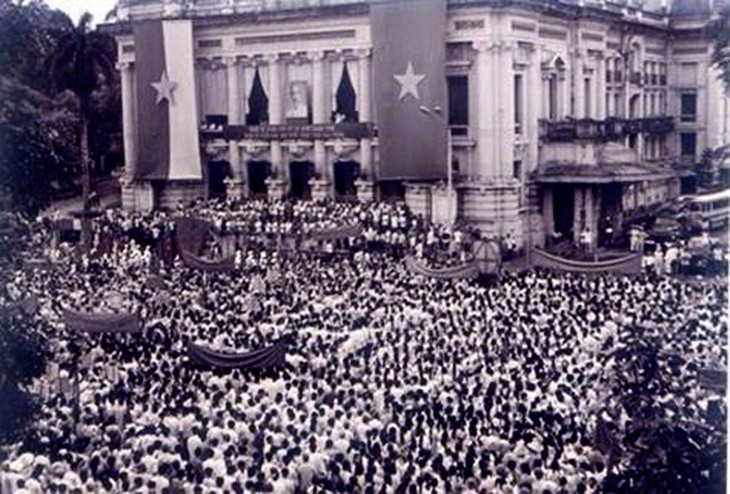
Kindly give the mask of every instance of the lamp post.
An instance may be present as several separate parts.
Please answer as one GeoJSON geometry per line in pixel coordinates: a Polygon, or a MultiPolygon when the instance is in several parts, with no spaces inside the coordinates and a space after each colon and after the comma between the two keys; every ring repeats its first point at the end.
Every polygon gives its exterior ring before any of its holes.
{"type": "Polygon", "coordinates": [[[448,122],[444,116],[440,106],[435,106],[431,108],[422,105],[419,108],[420,111],[436,119],[443,124],[446,130],[447,138],[447,197],[448,219],[449,224],[453,224],[454,220],[453,196],[454,188],[453,190],[452,147],[452,138],[448,122]]]}

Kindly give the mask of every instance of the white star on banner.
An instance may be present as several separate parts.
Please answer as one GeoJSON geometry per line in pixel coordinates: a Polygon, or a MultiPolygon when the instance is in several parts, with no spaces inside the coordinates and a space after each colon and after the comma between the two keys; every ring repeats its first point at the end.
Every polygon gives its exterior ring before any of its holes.
{"type": "Polygon", "coordinates": [[[158,104],[166,98],[171,105],[173,102],[173,97],[172,93],[177,87],[177,83],[173,82],[169,80],[165,70],[163,70],[159,82],[151,83],[151,84],[157,92],[157,97],[156,104],[158,104]]]}
{"type": "Polygon", "coordinates": [[[400,85],[401,83],[401,92],[400,90],[399,100],[401,100],[409,94],[413,96],[417,99],[420,99],[418,88],[418,84],[421,83],[426,76],[425,74],[416,74],[414,71],[412,62],[409,60],[405,74],[395,75],[393,76],[400,85]]]}

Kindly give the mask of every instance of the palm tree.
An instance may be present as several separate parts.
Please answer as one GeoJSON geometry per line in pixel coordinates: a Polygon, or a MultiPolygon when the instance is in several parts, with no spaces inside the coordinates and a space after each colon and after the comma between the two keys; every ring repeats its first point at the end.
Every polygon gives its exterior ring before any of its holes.
{"type": "Polygon", "coordinates": [[[86,12],[81,17],[76,27],[62,37],[52,58],[50,68],[51,76],[57,89],[62,90],[70,90],[78,97],[80,113],[80,155],[83,185],[84,210],[89,209],[90,183],[88,129],[92,106],[92,94],[103,82],[110,83],[115,76],[114,59],[114,40],[108,36],[91,30],[92,15],[86,12]]]}

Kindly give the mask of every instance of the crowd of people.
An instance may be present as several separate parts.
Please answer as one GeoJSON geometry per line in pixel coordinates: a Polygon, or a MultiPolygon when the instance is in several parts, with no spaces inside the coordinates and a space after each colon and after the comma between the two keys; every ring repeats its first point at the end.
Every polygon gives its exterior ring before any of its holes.
{"type": "Polygon", "coordinates": [[[712,393],[696,384],[699,369],[726,367],[727,288],[718,284],[684,283],[660,273],[635,277],[578,275],[531,271],[504,273],[498,285],[484,286],[465,280],[436,280],[412,275],[401,260],[409,253],[441,266],[464,261],[473,232],[427,224],[399,204],[276,203],[252,202],[200,203],[175,213],[209,219],[216,231],[233,233],[239,260],[234,272],[206,273],[185,267],[178,258],[168,269],[155,269],[158,242],[173,226],[173,214],[111,211],[95,222],[92,255],[73,255],[74,248],[53,243],[51,230],[38,225],[33,246],[55,262],[49,270],[14,270],[2,296],[14,301],[32,293],[38,298],[37,328],[50,340],[52,357],[47,372],[32,385],[42,400],[42,410],[20,442],[9,446],[0,471],[1,493],[297,493],[320,492],[405,493],[599,493],[611,460],[594,440],[598,419],[608,421],[619,436],[628,420],[608,383],[616,366],[610,352],[622,345],[623,328],[635,325],[663,338],[672,351],[684,356],[670,393],[660,397],[667,413],[704,423],[712,393]],[[238,352],[261,348],[283,335],[290,339],[285,366],[259,371],[203,369],[190,364],[185,351],[189,343],[238,352]],[[251,240],[281,233],[293,233],[360,224],[363,234],[347,242],[348,256],[318,256],[304,250],[285,251],[251,240]],[[69,331],[62,316],[66,308],[90,312],[133,312],[143,322],[140,334],[86,334],[69,331]]]}

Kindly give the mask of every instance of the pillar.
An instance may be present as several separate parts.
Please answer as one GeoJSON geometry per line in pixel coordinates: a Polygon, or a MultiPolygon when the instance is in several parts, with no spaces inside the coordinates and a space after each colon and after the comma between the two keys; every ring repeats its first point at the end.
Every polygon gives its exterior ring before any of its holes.
{"type": "Polygon", "coordinates": [[[493,171],[489,166],[493,161],[492,153],[496,146],[494,131],[494,117],[495,111],[492,93],[494,83],[489,84],[494,74],[492,70],[492,44],[485,40],[480,40],[473,43],[473,47],[476,51],[477,80],[476,87],[477,126],[476,138],[477,144],[477,157],[476,176],[481,177],[493,176],[493,171]]]}
{"type": "MultiPolygon", "coordinates": [[[[359,62],[359,72],[360,76],[359,85],[359,121],[367,123],[372,121],[371,108],[370,65],[370,57],[371,53],[370,49],[365,49],[358,52],[359,62]]],[[[372,168],[372,147],[370,138],[364,138],[360,140],[360,160],[361,172],[368,180],[372,180],[374,176],[372,168]]]]}
{"type": "Polygon", "coordinates": [[[573,233],[573,238],[574,242],[578,243],[580,239],[580,234],[584,224],[582,218],[582,213],[584,206],[584,199],[583,188],[579,185],[574,185],[574,210],[573,233]]]}
{"type": "Polygon", "coordinates": [[[227,57],[225,61],[226,65],[227,87],[227,99],[228,121],[229,125],[234,125],[240,123],[241,119],[239,114],[240,110],[239,96],[238,63],[236,57],[227,57]]]}
{"type": "Polygon", "coordinates": [[[588,185],[584,190],[584,201],[585,221],[584,226],[589,228],[594,239],[597,239],[597,225],[598,223],[594,208],[594,197],[593,186],[588,185]]]}
{"type": "Polygon", "coordinates": [[[597,103],[596,110],[596,119],[601,120],[605,119],[607,114],[606,101],[607,101],[606,94],[606,78],[605,63],[603,55],[599,54],[596,58],[596,71],[595,71],[597,79],[596,90],[597,103]]]}
{"type": "Polygon", "coordinates": [[[526,173],[529,173],[538,166],[539,134],[539,119],[543,116],[540,112],[542,101],[546,99],[543,93],[543,82],[541,72],[541,48],[535,48],[532,52],[532,57],[529,68],[528,75],[528,80],[526,85],[527,93],[525,108],[526,112],[525,124],[527,131],[527,135],[529,150],[529,162],[524,164],[526,173]]]}
{"type": "Polygon", "coordinates": [[[500,81],[497,86],[498,92],[498,104],[499,132],[497,137],[498,149],[498,177],[505,179],[512,178],[512,169],[514,158],[514,91],[513,44],[501,43],[497,53],[500,81]]]}
{"type": "Polygon", "coordinates": [[[280,73],[280,66],[278,54],[271,54],[266,57],[268,63],[269,109],[269,123],[273,125],[281,124],[283,116],[280,73]]]}
{"type": "MultiPolygon", "coordinates": [[[[328,120],[326,116],[325,81],[325,56],[323,51],[314,51],[309,54],[312,62],[312,87],[313,111],[312,115],[314,124],[325,124],[328,120]]],[[[317,138],[314,142],[314,159],[315,169],[322,181],[329,181],[331,173],[327,162],[327,158],[324,141],[317,138]]]]}
{"type": "Polygon", "coordinates": [[[230,188],[227,192],[230,197],[237,198],[241,198],[245,196],[245,170],[243,170],[238,142],[234,140],[230,140],[228,143],[229,149],[229,162],[231,167],[231,171],[233,176],[230,184],[230,188]]]}
{"type": "Polygon", "coordinates": [[[121,84],[122,100],[123,122],[123,139],[125,159],[125,175],[130,178],[134,177],[136,170],[136,134],[134,98],[134,75],[131,62],[119,62],[118,67],[121,72],[121,84]]]}
{"type": "Polygon", "coordinates": [[[585,109],[585,92],[583,68],[584,62],[584,57],[582,51],[578,47],[573,50],[572,64],[573,96],[573,109],[572,116],[576,118],[586,118],[585,109]]]}
{"type": "Polygon", "coordinates": [[[313,124],[324,124],[328,122],[325,105],[326,101],[325,96],[325,56],[323,51],[316,51],[309,54],[312,64],[312,75],[313,87],[312,91],[313,115],[313,124]]]}
{"type": "MultiPolygon", "coordinates": [[[[268,63],[269,109],[269,122],[272,126],[282,124],[283,114],[280,73],[280,64],[278,54],[270,54],[265,58],[268,63]]],[[[269,189],[274,197],[278,199],[279,193],[281,186],[280,182],[288,177],[288,171],[284,165],[282,149],[280,141],[272,140],[270,144],[270,154],[272,167],[275,171],[269,189]]]]}
{"type": "Polygon", "coordinates": [[[551,236],[555,229],[554,218],[554,211],[553,188],[549,185],[543,185],[542,190],[542,205],[544,229],[546,238],[552,238],[551,236]]]}

